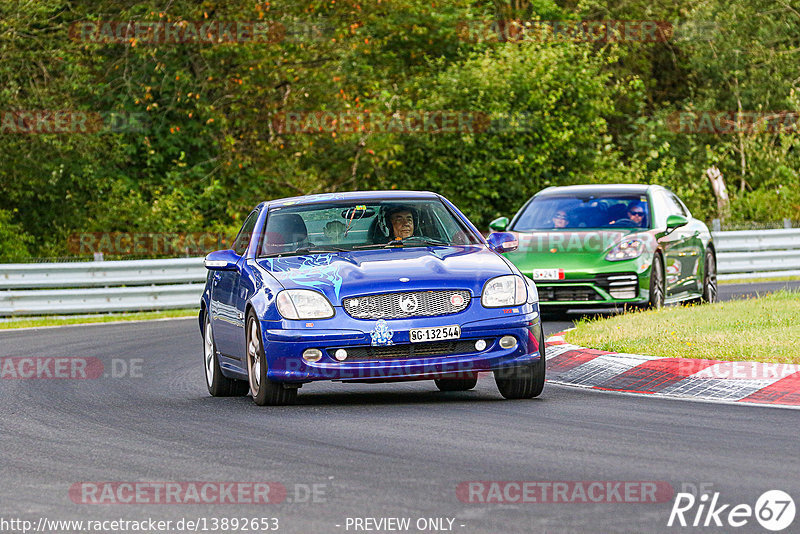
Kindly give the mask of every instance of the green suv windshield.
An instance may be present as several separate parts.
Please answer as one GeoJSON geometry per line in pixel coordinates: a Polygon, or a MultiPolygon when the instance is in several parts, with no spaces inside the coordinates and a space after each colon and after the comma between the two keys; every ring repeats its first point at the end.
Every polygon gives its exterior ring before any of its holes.
{"type": "Polygon", "coordinates": [[[571,196],[549,196],[535,197],[514,222],[512,230],[517,231],[550,230],[592,228],[649,228],[651,219],[646,195],[633,195],[593,196],[582,198],[571,196]]]}

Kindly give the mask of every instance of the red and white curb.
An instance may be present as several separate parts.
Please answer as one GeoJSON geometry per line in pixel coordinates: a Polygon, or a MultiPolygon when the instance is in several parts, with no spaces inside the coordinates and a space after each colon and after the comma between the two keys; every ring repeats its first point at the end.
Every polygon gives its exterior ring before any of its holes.
{"type": "Polygon", "coordinates": [[[548,382],[583,387],[599,390],[697,400],[731,403],[747,403],[800,409],[800,365],[750,362],[733,362],[714,360],[658,357],[610,352],[586,348],[566,343],[562,332],[547,338],[546,349],[548,382]]]}

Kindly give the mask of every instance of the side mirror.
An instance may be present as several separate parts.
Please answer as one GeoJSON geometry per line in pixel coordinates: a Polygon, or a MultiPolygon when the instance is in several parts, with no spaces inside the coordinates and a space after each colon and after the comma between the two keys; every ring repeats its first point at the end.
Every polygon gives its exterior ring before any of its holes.
{"type": "Polygon", "coordinates": [[[680,227],[687,225],[689,221],[686,217],[679,215],[669,215],[666,221],[667,228],[667,232],[671,232],[680,227]]]}
{"type": "Polygon", "coordinates": [[[511,252],[517,250],[519,242],[517,236],[508,232],[493,232],[487,238],[487,242],[489,247],[496,252],[500,253],[511,252]]]}
{"type": "Polygon", "coordinates": [[[502,232],[507,228],[509,221],[508,217],[500,217],[490,222],[489,227],[490,229],[495,231],[502,232]]]}
{"type": "Polygon", "coordinates": [[[204,265],[206,269],[214,271],[229,271],[236,270],[240,257],[232,249],[215,251],[208,254],[204,260],[204,265]]]}

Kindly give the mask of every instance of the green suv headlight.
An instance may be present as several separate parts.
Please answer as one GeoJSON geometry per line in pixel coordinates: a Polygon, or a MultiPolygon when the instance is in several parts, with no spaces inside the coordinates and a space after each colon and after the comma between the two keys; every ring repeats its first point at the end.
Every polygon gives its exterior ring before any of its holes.
{"type": "Polygon", "coordinates": [[[633,259],[641,256],[645,249],[645,243],[639,239],[628,239],[619,243],[610,250],[605,258],[608,261],[619,261],[633,259]]]}

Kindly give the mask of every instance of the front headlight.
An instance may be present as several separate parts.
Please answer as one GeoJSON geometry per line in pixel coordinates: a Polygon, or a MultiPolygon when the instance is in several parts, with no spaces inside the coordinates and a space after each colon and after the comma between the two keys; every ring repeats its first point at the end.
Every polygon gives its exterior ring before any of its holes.
{"type": "Polygon", "coordinates": [[[278,312],[286,319],[300,320],[329,318],[334,316],[334,309],[326,297],[320,293],[312,290],[296,289],[281,291],[276,298],[278,312]]]}
{"type": "Polygon", "coordinates": [[[482,291],[481,302],[483,306],[489,308],[513,306],[520,305],[526,302],[527,294],[525,281],[519,276],[515,275],[504,275],[490,280],[486,283],[482,291]]]}
{"type": "Polygon", "coordinates": [[[645,250],[645,246],[644,242],[638,239],[627,239],[615,245],[607,255],[605,259],[609,261],[618,261],[632,259],[639,257],[645,250]]]}

